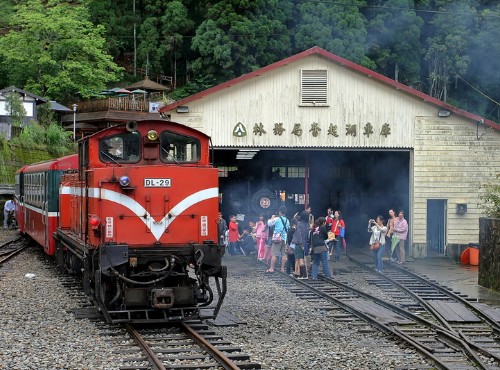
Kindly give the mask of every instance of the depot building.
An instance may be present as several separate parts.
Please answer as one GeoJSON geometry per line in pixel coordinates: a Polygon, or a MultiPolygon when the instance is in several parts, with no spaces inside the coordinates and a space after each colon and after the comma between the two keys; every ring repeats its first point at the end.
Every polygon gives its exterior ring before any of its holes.
{"type": "Polygon", "coordinates": [[[198,129],[210,136],[214,149],[213,162],[219,169],[220,180],[221,208],[226,218],[231,214],[239,215],[240,225],[255,220],[261,212],[270,217],[283,203],[287,206],[289,218],[309,204],[315,217],[325,216],[328,206],[341,211],[346,224],[347,247],[368,247],[367,221],[380,215],[387,219],[389,209],[404,210],[409,226],[407,253],[416,258],[425,257],[431,250],[449,254],[479,240],[479,226],[481,185],[491,182],[500,171],[500,124],[457,108],[319,48],[315,47],[308,50],[161,108],[161,117],[198,129]]]}

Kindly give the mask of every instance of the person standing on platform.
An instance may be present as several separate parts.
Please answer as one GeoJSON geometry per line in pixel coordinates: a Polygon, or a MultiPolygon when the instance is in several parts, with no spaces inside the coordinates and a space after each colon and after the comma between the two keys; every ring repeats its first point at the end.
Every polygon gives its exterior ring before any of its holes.
{"type": "Polygon", "coordinates": [[[223,216],[222,212],[219,212],[217,221],[216,221],[218,228],[219,241],[220,245],[228,246],[226,245],[228,240],[225,240],[226,231],[228,230],[228,226],[227,223],[223,217],[223,216]]]}
{"type": "Polygon", "coordinates": [[[384,220],[383,216],[379,215],[376,220],[370,219],[368,225],[368,232],[372,233],[370,240],[370,246],[371,246],[378,242],[377,248],[372,249],[375,261],[375,268],[377,272],[382,273],[383,271],[383,262],[382,257],[385,252],[385,248],[387,228],[384,224],[384,220]]]}
{"type": "MultiPolygon", "coordinates": [[[[308,271],[312,271],[312,247],[309,243],[310,239],[308,236],[308,238],[305,250],[305,260],[308,271]]],[[[305,211],[308,215],[309,229],[311,233],[315,226],[315,219],[310,205],[306,205],[305,207],[305,211]]]]}
{"type": "Polygon", "coordinates": [[[396,262],[397,260],[394,256],[394,252],[395,248],[399,241],[399,238],[394,233],[394,228],[397,218],[396,214],[393,208],[388,211],[389,215],[389,218],[386,226],[388,231],[387,232],[387,237],[391,239],[391,244],[390,248],[387,248],[387,253],[390,261],[392,262],[396,262]]]}
{"type": "Polygon", "coordinates": [[[318,276],[320,262],[321,262],[324,274],[327,278],[331,278],[332,276],[329,265],[328,256],[328,249],[325,241],[329,238],[327,232],[325,225],[326,221],[324,217],[319,217],[315,222],[315,226],[311,234],[312,255],[313,261],[311,276],[312,280],[316,280],[318,276]]]}
{"type": "Polygon", "coordinates": [[[285,215],[286,213],[286,206],[281,206],[278,212],[278,216],[273,215],[273,216],[268,222],[268,227],[274,227],[272,239],[272,255],[271,259],[270,268],[265,272],[269,273],[273,273],[275,268],[276,262],[281,255],[281,271],[285,272],[284,268],[286,261],[285,245],[287,233],[291,225],[285,215]]]}
{"type": "Polygon", "coordinates": [[[308,275],[307,270],[305,263],[305,249],[310,230],[309,225],[309,216],[306,211],[302,211],[300,215],[300,219],[298,223],[297,228],[294,234],[292,239],[292,243],[295,244],[295,254],[296,266],[295,273],[299,279],[307,279],[308,275]]]}
{"type": "Polygon", "coordinates": [[[394,230],[394,234],[399,238],[398,259],[397,264],[401,264],[405,263],[405,242],[407,238],[408,230],[408,224],[404,217],[404,210],[399,210],[398,218],[395,223],[394,230]]]}
{"type": "Polygon", "coordinates": [[[229,253],[230,255],[234,255],[238,254],[239,247],[238,245],[240,237],[239,233],[238,224],[236,220],[236,215],[231,215],[230,217],[229,228],[229,253]]]}
{"type": "Polygon", "coordinates": [[[290,227],[288,230],[286,238],[286,246],[285,248],[287,261],[286,264],[286,273],[292,276],[295,271],[295,251],[296,245],[292,241],[294,235],[296,231],[298,222],[295,217],[290,220],[290,227]]]}
{"type": "Polygon", "coordinates": [[[259,219],[256,223],[254,229],[256,237],[257,251],[257,260],[264,260],[266,251],[266,244],[268,237],[268,228],[264,214],[260,214],[259,219]]]}
{"type": "MultiPolygon", "coordinates": [[[[343,243],[343,239],[345,231],[345,223],[339,210],[334,211],[334,217],[332,223],[331,232],[335,233],[335,238],[333,241],[333,246],[332,251],[335,250],[335,254],[334,261],[337,262],[339,261],[341,252],[341,247],[343,243]]],[[[330,251],[330,255],[332,254],[330,251]]]]}

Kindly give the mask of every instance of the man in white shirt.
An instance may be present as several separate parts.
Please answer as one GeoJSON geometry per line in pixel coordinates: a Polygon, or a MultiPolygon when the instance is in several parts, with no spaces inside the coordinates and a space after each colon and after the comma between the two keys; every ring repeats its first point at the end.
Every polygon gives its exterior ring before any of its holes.
{"type": "Polygon", "coordinates": [[[8,226],[9,215],[14,213],[15,208],[15,204],[13,200],[11,199],[10,199],[4,203],[4,223],[3,228],[7,230],[8,226]]]}

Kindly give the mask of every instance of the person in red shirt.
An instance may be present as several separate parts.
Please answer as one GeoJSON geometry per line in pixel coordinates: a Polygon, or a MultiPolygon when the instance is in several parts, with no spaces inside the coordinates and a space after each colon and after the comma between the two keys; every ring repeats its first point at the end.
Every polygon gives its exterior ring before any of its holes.
{"type": "Polygon", "coordinates": [[[238,242],[240,238],[240,236],[238,226],[235,215],[231,215],[230,218],[229,227],[228,225],[229,233],[228,237],[229,245],[229,253],[230,255],[234,255],[238,254],[239,249],[238,242]]]}
{"type": "Polygon", "coordinates": [[[333,241],[333,248],[330,254],[331,256],[335,248],[335,254],[334,261],[339,261],[340,258],[341,248],[345,231],[345,224],[340,211],[336,210],[333,217],[331,231],[335,234],[335,238],[333,241]]]}

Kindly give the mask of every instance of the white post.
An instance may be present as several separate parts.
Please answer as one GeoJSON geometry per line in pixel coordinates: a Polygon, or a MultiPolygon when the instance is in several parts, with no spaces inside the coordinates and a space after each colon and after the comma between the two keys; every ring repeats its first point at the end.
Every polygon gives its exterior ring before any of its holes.
{"type": "Polygon", "coordinates": [[[76,142],[76,116],[77,104],[74,104],[72,105],[73,109],[73,134],[74,142],[76,142]]]}

